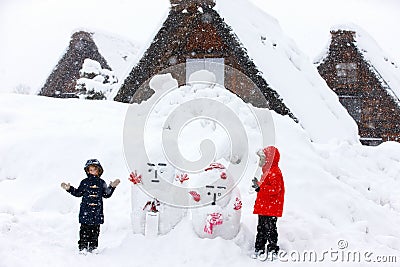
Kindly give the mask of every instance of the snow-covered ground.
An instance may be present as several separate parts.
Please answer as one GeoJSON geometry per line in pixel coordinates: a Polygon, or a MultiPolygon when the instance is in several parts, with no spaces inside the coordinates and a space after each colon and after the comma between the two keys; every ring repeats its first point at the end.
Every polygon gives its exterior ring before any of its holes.
{"type": "MultiPolygon", "coordinates": [[[[242,192],[241,231],[233,240],[199,238],[193,230],[190,213],[167,234],[152,239],[132,232],[131,182],[127,181],[130,171],[126,164],[123,139],[125,116],[129,105],[110,101],[92,101],[72,99],[55,99],[30,95],[0,94],[0,267],[31,266],[254,266],[263,264],[309,266],[311,261],[318,260],[320,265],[377,265],[379,261],[393,261],[379,266],[396,266],[400,260],[400,151],[400,143],[387,142],[375,147],[365,147],[358,144],[355,124],[305,56],[281,31],[274,19],[258,11],[248,13],[254,18],[244,20],[247,24],[239,22],[244,16],[235,16],[244,8],[234,9],[232,5],[241,1],[218,1],[226,5],[219,8],[231,26],[238,32],[246,32],[240,38],[257,64],[271,70],[265,72],[265,78],[286,100],[289,107],[301,121],[298,125],[290,118],[271,113],[274,122],[275,144],[281,151],[281,167],[285,181],[286,193],[283,217],[278,220],[279,244],[286,254],[274,263],[262,263],[250,259],[255,237],[257,217],[251,213],[256,195],[251,189],[252,176],[243,178],[237,187],[242,192]],[[105,221],[100,234],[100,254],[83,256],[77,252],[79,199],[73,197],[60,188],[61,182],[69,182],[76,187],[85,176],[83,165],[90,158],[100,159],[105,171],[102,177],[107,183],[119,177],[122,181],[111,198],[105,201],[105,221]],[[258,33],[264,33],[281,45],[275,50],[269,49],[260,41],[258,33]],[[262,55],[266,50],[269,57],[265,61],[262,55]],[[270,25],[265,31],[262,25],[270,25]]],[[[178,145],[184,156],[194,157],[202,138],[206,136],[217,143],[219,155],[224,155],[225,135],[220,133],[223,129],[212,124],[189,124],[181,133],[178,145]]],[[[157,130],[172,107],[179,107],[186,98],[194,97],[195,92],[181,87],[175,96],[160,102],[152,115],[150,126],[157,130]]],[[[243,111],[241,100],[227,92],[210,93],[199,89],[201,97],[220,99],[238,113],[244,128],[251,130],[254,124],[243,111]]],[[[12,77],[2,80],[0,92],[12,92],[12,77]]],[[[159,141],[154,132],[148,130],[151,150],[155,152],[159,141]]],[[[42,66],[31,70],[33,75],[43,78],[43,69],[49,69],[42,66]]],[[[22,83],[37,84],[34,79],[19,74],[22,83]]],[[[116,62],[117,68],[124,76],[130,70],[116,62]]],[[[251,150],[255,150],[255,138],[249,138],[251,150]]],[[[65,39],[53,55],[68,43],[65,39]]],[[[114,52],[125,51],[126,46],[122,45],[114,52]]],[[[99,47],[103,53],[112,46],[99,47]]],[[[153,10],[153,16],[163,21],[153,10]]],[[[157,28],[144,25],[152,30],[157,28]]]]}
{"type": "MultiPolygon", "coordinates": [[[[122,137],[124,120],[128,105],[107,101],[70,100],[11,94],[0,94],[0,267],[29,266],[251,266],[265,264],[249,258],[255,236],[257,217],[251,213],[256,195],[250,191],[251,177],[241,180],[239,186],[243,202],[241,231],[234,240],[214,239],[200,239],[193,231],[189,216],[184,218],[168,235],[151,238],[132,233],[131,218],[131,183],[127,180],[129,172],[124,159],[122,137]],[[78,216],[80,199],[74,198],[61,189],[60,183],[64,181],[76,185],[84,178],[83,163],[90,158],[98,158],[105,169],[103,177],[107,182],[119,177],[122,181],[110,199],[105,200],[105,224],[101,226],[100,241],[100,255],[78,255],[77,246],[79,225],[78,216]]],[[[273,113],[276,136],[276,145],[281,151],[281,168],[285,179],[286,197],[283,217],[278,220],[279,244],[288,254],[273,264],[285,266],[298,260],[297,256],[307,251],[314,251],[323,266],[331,265],[340,266],[348,264],[341,252],[360,253],[361,261],[354,265],[365,266],[368,261],[383,260],[377,256],[397,256],[397,265],[400,260],[400,234],[398,230],[400,223],[400,144],[392,142],[384,143],[377,147],[369,147],[337,141],[323,144],[311,143],[304,129],[290,119],[273,113]],[[338,248],[347,244],[347,249],[338,248]]],[[[396,263],[386,263],[381,266],[396,266],[396,263]]],[[[311,262],[306,262],[295,266],[308,266],[311,262]]]]}

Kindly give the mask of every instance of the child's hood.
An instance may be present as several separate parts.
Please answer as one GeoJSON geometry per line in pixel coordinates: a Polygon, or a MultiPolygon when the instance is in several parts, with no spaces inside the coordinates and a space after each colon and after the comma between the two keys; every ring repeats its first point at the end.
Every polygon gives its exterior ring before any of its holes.
{"type": "Polygon", "coordinates": [[[84,167],[85,172],[89,175],[89,171],[88,170],[89,166],[94,166],[98,167],[98,177],[102,177],[101,176],[103,173],[103,168],[100,163],[97,159],[88,159],[84,167]]]}
{"type": "Polygon", "coordinates": [[[280,155],[279,151],[276,147],[272,146],[269,146],[263,149],[263,151],[266,159],[265,163],[262,168],[264,173],[267,169],[268,169],[273,166],[278,166],[279,161],[280,159],[280,155]]]}

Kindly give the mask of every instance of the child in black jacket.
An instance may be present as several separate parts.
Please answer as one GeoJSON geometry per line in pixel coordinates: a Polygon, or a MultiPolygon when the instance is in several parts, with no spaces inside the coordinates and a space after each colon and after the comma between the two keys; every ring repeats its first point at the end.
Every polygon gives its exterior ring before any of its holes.
{"type": "Polygon", "coordinates": [[[109,199],[120,182],[119,178],[112,182],[107,186],[105,181],[99,177],[103,174],[103,169],[100,163],[97,159],[91,159],[86,162],[84,169],[88,177],[82,180],[78,188],[75,188],[69,184],[63,183],[60,186],[75,197],[82,197],[82,201],[80,205],[79,222],[81,224],[80,231],[80,239],[78,243],[80,251],[86,250],[91,252],[98,247],[98,239],[100,231],[100,224],[104,224],[103,203],[103,197],[109,199]]]}

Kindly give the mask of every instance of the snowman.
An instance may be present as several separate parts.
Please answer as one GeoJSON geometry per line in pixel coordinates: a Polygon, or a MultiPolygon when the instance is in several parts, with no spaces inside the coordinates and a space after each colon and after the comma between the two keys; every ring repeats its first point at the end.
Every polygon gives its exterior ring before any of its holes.
{"type": "Polygon", "coordinates": [[[166,234],[174,228],[182,219],[186,214],[186,210],[184,209],[171,206],[162,202],[156,198],[157,194],[153,196],[144,191],[142,187],[144,183],[152,184],[156,189],[158,186],[160,191],[164,190],[163,186],[163,182],[173,183],[175,179],[175,172],[174,168],[163,162],[150,162],[138,172],[138,171],[131,172],[129,180],[132,182],[131,196],[132,206],[131,220],[134,233],[139,233],[144,235],[153,237],[161,234],[162,235],[166,234]]]}
{"type": "Polygon", "coordinates": [[[240,229],[241,211],[242,203],[239,189],[235,187],[234,180],[223,165],[219,163],[213,163],[202,172],[198,174],[196,178],[202,181],[208,183],[201,188],[195,189],[189,192],[191,205],[192,203],[191,213],[193,229],[200,238],[208,238],[212,239],[216,237],[220,237],[226,239],[233,239],[238,233],[240,229]],[[204,203],[201,205],[198,203],[204,203]]]}

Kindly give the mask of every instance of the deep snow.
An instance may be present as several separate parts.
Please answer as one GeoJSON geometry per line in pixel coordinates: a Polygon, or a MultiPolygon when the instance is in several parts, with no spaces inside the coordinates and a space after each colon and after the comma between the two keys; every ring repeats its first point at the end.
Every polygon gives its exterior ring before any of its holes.
{"type": "MultiPolygon", "coordinates": [[[[152,239],[132,233],[130,195],[131,184],[127,179],[129,172],[124,160],[122,138],[123,123],[127,105],[106,101],[67,100],[9,94],[1,94],[0,99],[0,196],[0,266],[103,266],[181,266],[189,264],[195,266],[249,266],[261,264],[249,258],[255,236],[256,216],[251,213],[255,195],[250,189],[250,179],[243,179],[239,185],[243,197],[242,230],[234,240],[212,239],[200,239],[194,234],[188,216],[168,234],[152,239]],[[83,165],[87,158],[98,158],[104,167],[103,179],[109,181],[119,177],[122,181],[112,197],[105,201],[105,224],[101,227],[99,255],[82,256],[77,253],[79,199],[74,198],[61,189],[60,184],[64,180],[76,186],[84,176],[83,165]]],[[[337,241],[344,240],[349,243],[348,251],[372,252],[374,257],[380,255],[395,255],[399,258],[400,238],[398,227],[400,220],[399,184],[400,164],[400,143],[388,142],[376,147],[367,147],[340,141],[324,144],[311,143],[306,132],[288,118],[273,114],[276,133],[276,145],[281,149],[281,165],[286,187],[284,215],[278,220],[279,244],[286,251],[316,250],[322,258],[324,251],[339,251],[337,241]]],[[[322,264],[343,266],[326,259],[322,264]]]]}
{"type": "MultiPolygon", "coordinates": [[[[212,239],[201,239],[193,231],[190,216],[186,216],[169,234],[153,238],[147,238],[140,234],[133,234],[131,222],[131,184],[128,180],[129,170],[125,162],[123,140],[124,118],[129,105],[110,101],[91,101],[72,99],[55,99],[28,95],[0,94],[0,267],[29,266],[214,266],[250,266],[263,264],[248,258],[253,248],[257,219],[252,213],[255,196],[250,187],[252,177],[242,179],[238,186],[243,200],[241,231],[234,240],[212,239]],[[84,176],[83,166],[88,158],[98,158],[105,170],[102,178],[108,182],[117,178],[123,180],[112,197],[105,201],[105,224],[100,228],[100,254],[83,256],[77,254],[79,199],[73,197],[61,189],[60,182],[69,182],[76,187],[84,176]]],[[[249,55],[267,70],[275,64],[286,63],[275,70],[266,71],[264,77],[289,100],[292,108],[298,111],[301,123],[297,124],[290,118],[271,113],[275,129],[275,143],[281,152],[281,166],[286,186],[286,197],[283,217],[278,220],[279,244],[284,251],[291,253],[274,264],[282,265],[295,262],[297,253],[316,251],[319,261],[324,255],[323,265],[343,266],[347,261],[335,260],[335,252],[360,252],[363,256],[356,265],[363,266],[383,255],[396,257],[400,261],[400,234],[398,230],[400,223],[400,143],[386,142],[376,147],[363,147],[355,140],[357,136],[355,124],[340,105],[338,100],[323,83],[304,54],[281,31],[276,21],[260,11],[253,11],[248,33],[239,37],[249,50],[249,55]],[[320,114],[305,115],[316,112],[298,93],[289,91],[296,86],[296,79],[300,80],[299,90],[304,90],[330,115],[325,117],[320,114]],[[257,38],[266,34],[280,46],[275,50],[257,38]],[[285,80],[285,67],[290,65],[293,81],[285,80]],[[269,53],[271,66],[260,60],[264,52],[269,53]],[[324,125],[338,125],[327,130],[311,117],[324,121],[324,125]],[[263,22],[270,26],[268,32],[262,28],[263,22]],[[346,249],[338,248],[348,244],[346,249]]],[[[198,140],[193,141],[194,132],[182,131],[180,147],[186,156],[198,150],[198,140]]],[[[236,17],[231,8],[227,5],[219,7],[225,19],[236,17]]],[[[247,32],[240,26],[240,19],[227,21],[237,32],[247,32]]],[[[2,82],[0,92],[10,92],[10,79],[2,82]]],[[[126,75],[129,70],[116,61],[119,74],[126,75]]],[[[167,105],[177,105],[174,99],[159,109],[169,111],[167,105]]],[[[196,127],[196,136],[203,138],[202,127],[196,127]]],[[[220,128],[215,128],[215,137],[223,139],[220,128]]],[[[122,42],[116,52],[127,50],[122,42]]],[[[134,51],[128,64],[134,64],[133,56],[139,51],[134,51]]],[[[309,262],[297,263],[297,266],[310,266],[309,262]]],[[[381,54],[373,53],[368,56],[376,59],[381,54]]],[[[154,125],[163,117],[155,115],[154,125]]],[[[100,48],[105,54],[110,44],[100,48]]],[[[210,134],[210,128],[206,123],[205,133],[210,134]]],[[[233,104],[241,101],[232,97],[233,104]]],[[[391,262],[384,266],[397,266],[391,262]]],[[[34,73],[44,72],[35,68],[34,73]]],[[[251,125],[246,118],[243,123],[251,125]]]]}

